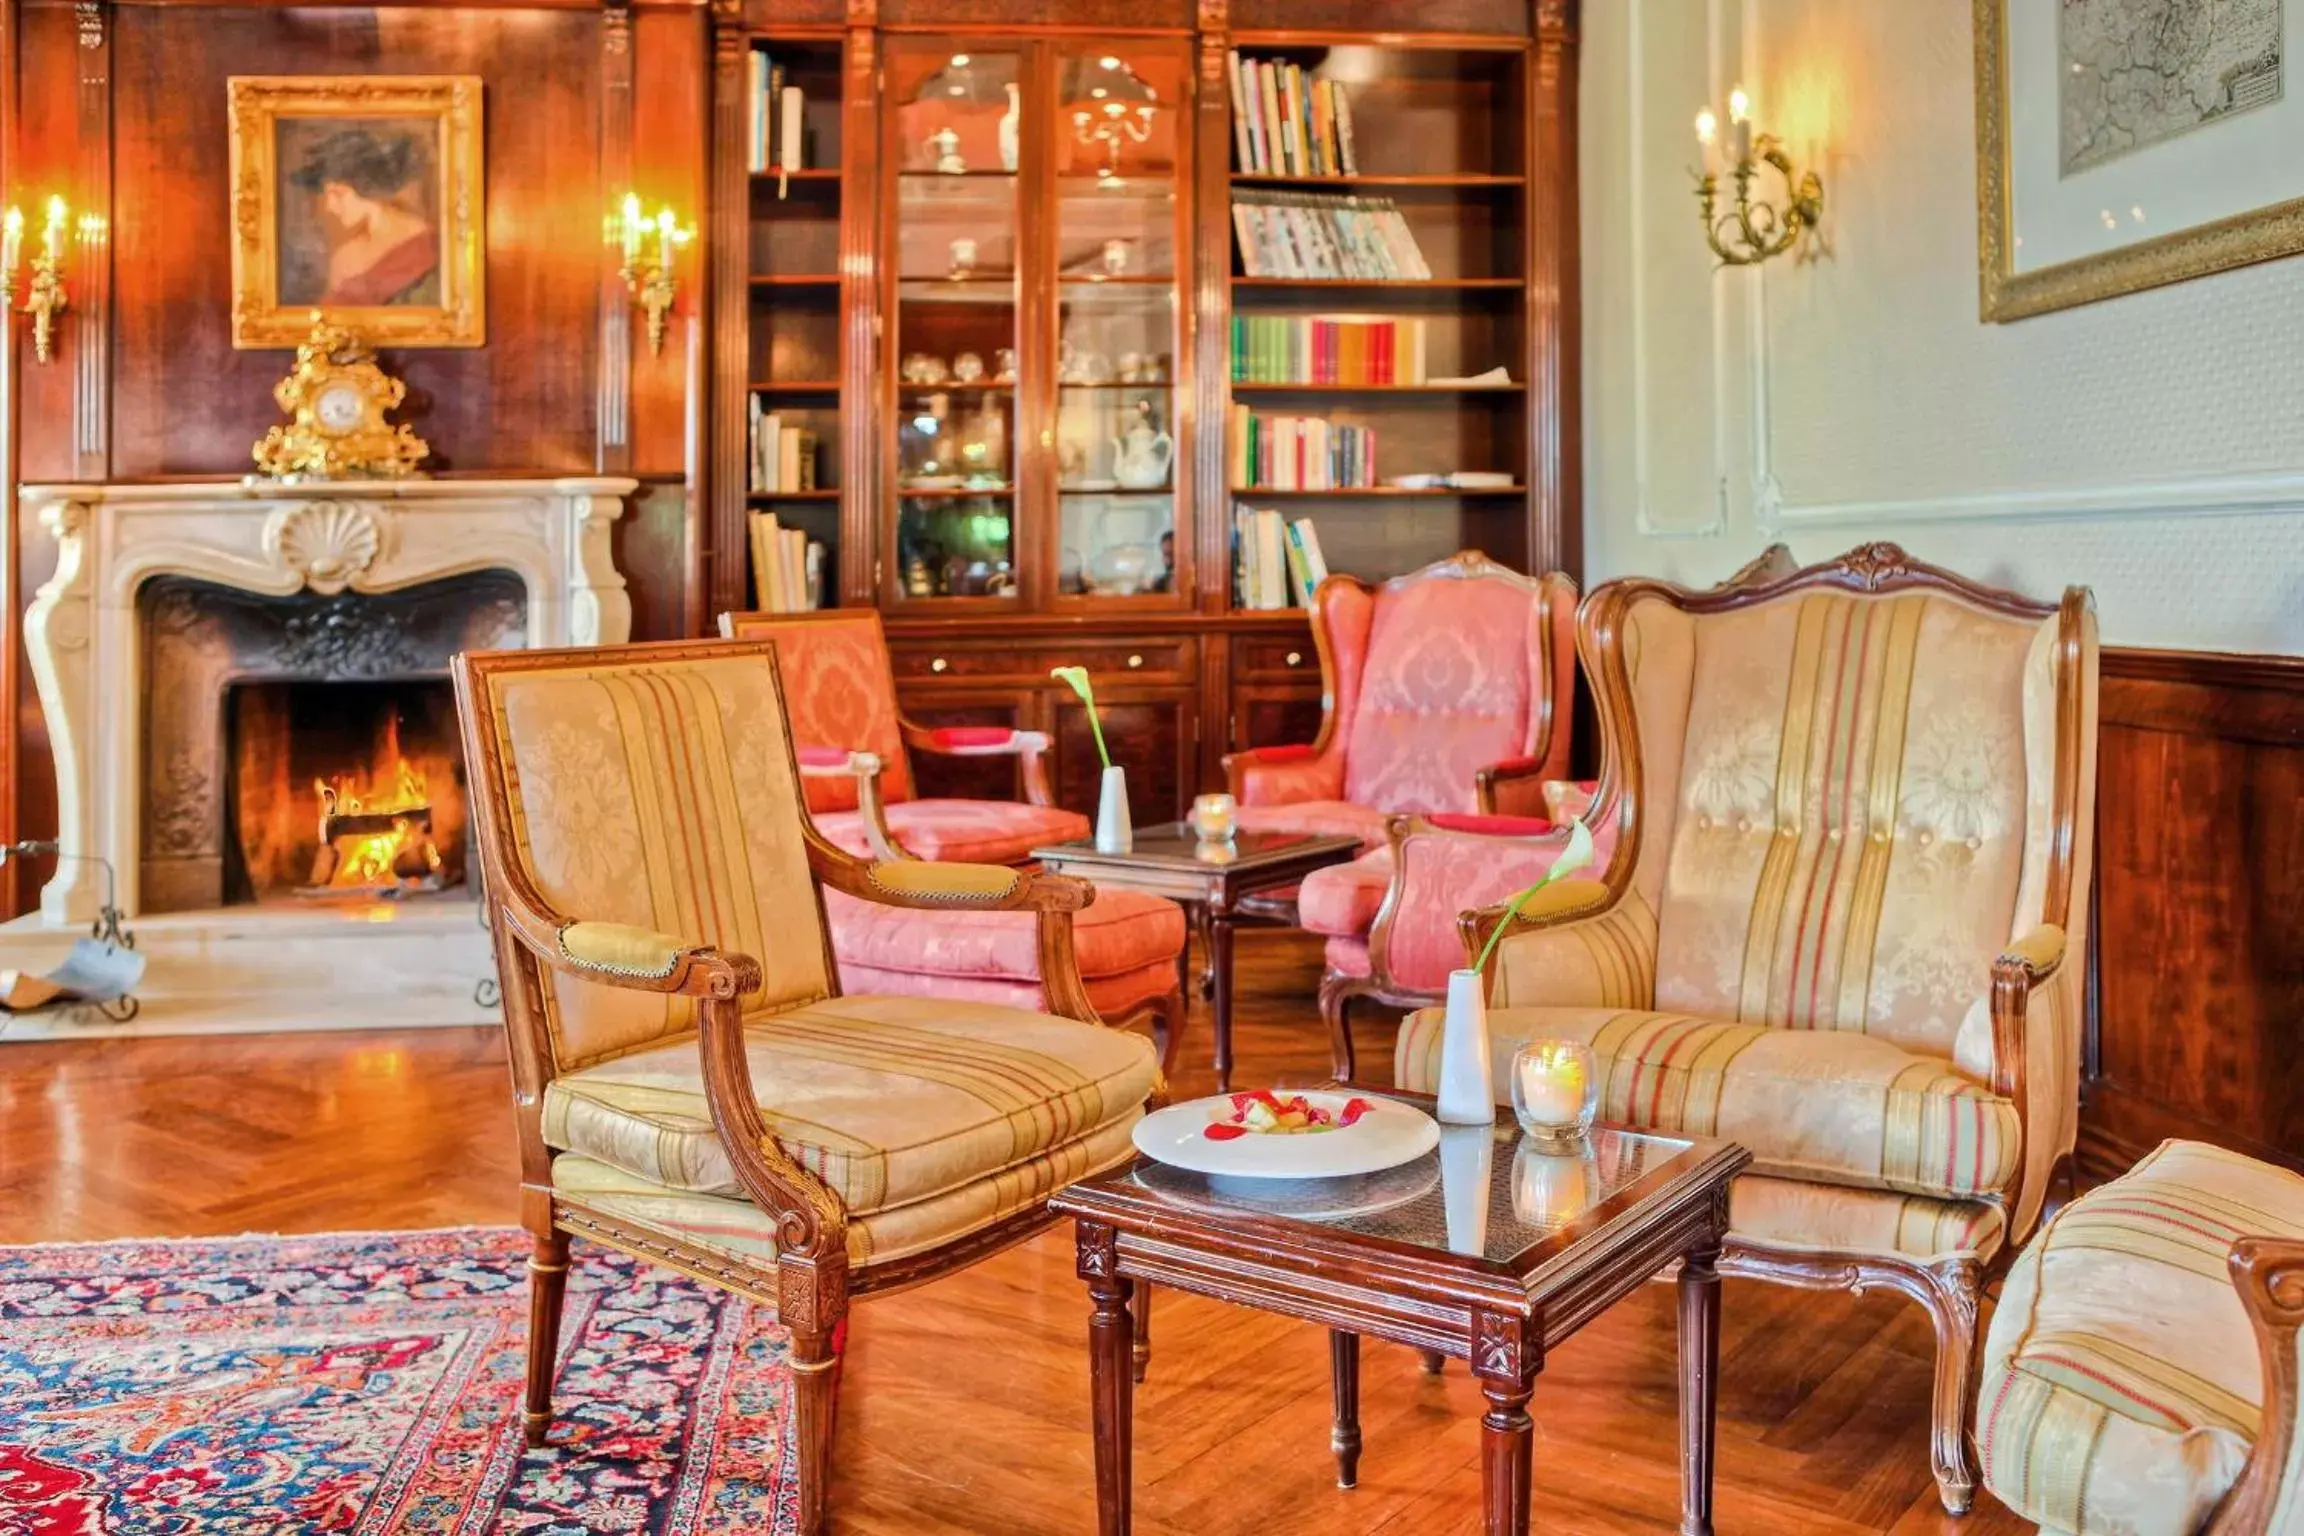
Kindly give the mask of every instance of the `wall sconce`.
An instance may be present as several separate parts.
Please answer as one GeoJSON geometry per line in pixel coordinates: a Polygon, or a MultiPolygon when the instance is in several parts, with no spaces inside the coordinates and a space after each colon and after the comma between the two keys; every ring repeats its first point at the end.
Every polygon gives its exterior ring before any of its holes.
{"type": "MultiPolygon", "coordinates": [[[[68,295],[62,278],[64,233],[69,222],[69,208],[61,195],[49,198],[39,252],[31,263],[29,288],[21,312],[33,316],[36,360],[50,362],[54,353],[55,318],[68,307],[68,295]]],[[[25,223],[21,210],[11,206],[0,219],[0,312],[14,312],[14,297],[25,223]]],[[[83,232],[99,221],[83,217],[83,232]]]]}
{"type": "Polygon", "coordinates": [[[1735,186],[1733,207],[1724,214],[1718,210],[1718,177],[1721,165],[1717,118],[1708,107],[1699,112],[1694,123],[1704,161],[1696,189],[1707,243],[1724,266],[1755,265],[1782,253],[1820,224],[1824,189],[1813,169],[1797,176],[1777,137],[1752,130],[1750,97],[1739,86],[1731,91],[1728,106],[1730,124],[1725,167],[1735,186]],[[1783,180],[1787,200],[1781,207],[1752,197],[1752,183],[1763,164],[1773,168],[1783,180]]]}
{"type": "Polygon", "coordinates": [[[661,353],[668,315],[677,296],[678,280],[674,270],[675,252],[691,240],[694,229],[680,226],[668,205],[652,219],[643,216],[637,194],[627,194],[616,224],[622,253],[621,278],[646,315],[649,346],[652,354],[661,353]]]}

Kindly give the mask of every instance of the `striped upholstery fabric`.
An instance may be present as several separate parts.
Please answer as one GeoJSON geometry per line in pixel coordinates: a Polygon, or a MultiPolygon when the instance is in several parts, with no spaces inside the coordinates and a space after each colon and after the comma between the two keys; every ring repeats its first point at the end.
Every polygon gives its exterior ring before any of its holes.
{"type": "MultiPolygon", "coordinates": [[[[753,1021],[747,1027],[747,1053],[755,1092],[780,1146],[832,1188],[855,1218],[926,1200],[1010,1170],[1065,1144],[1138,1118],[1158,1074],[1152,1043],[1144,1037],[988,1004],[916,997],[834,998],[753,1021]]],[[[547,1088],[542,1115],[545,1142],[668,1190],[733,1197],[739,1189],[709,1118],[697,1049],[684,1041],[620,1057],[556,1079],[547,1088]]]]}
{"type": "Polygon", "coordinates": [[[1654,1006],[1657,927],[1654,913],[1638,890],[1630,890],[1612,907],[1600,915],[1519,935],[1499,947],[1493,997],[1498,1005],[1646,1009],[1654,1006]]]}
{"type": "MultiPolygon", "coordinates": [[[[1488,1016],[1496,1083],[1507,1085],[1511,1054],[1531,1038],[1565,1038],[1589,1043],[1597,1056],[1603,1087],[1599,1115],[1611,1123],[1727,1138],[1750,1149],[1758,1173],[1948,1199],[1998,1195],[2016,1175],[2020,1131],[2015,1107],[1960,1077],[1944,1059],[1911,1055],[1884,1041],[1856,1034],[1795,1031],[1632,1009],[1516,1007],[1495,1008],[1488,1016]]],[[[1395,1081],[1430,1093],[1437,1086],[1442,1010],[1423,1010],[1403,1023],[1396,1052],[1395,1081]]]]}
{"type": "MultiPolygon", "coordinates": [[[[594,922],[618,923],[754,956],[763,966],[763,988],[745,999],[748,1013],[765,1014],[823,999],[831,990],[828,959],[803,837],[799,791],[772,675],[759,657],[730,656],[663,663],[632,662],[497,674],[488,682],[513,784],[510,832],[517,856],[551,906],[594,922]]],[[[693,1028],[693,1002],[548,976],[545,1004],[558,1069],[565,1072],[649,1046],[693,1028]]]]}
{"type": "Polygon", "coordinates": [[[1997,1254],[2005,1241],[2006,1217],[2000,1206],[1973,1200],[1947,1200],[1746,1174],[1731,1189],[1731,1227],[1739,1238],[1781,1249],[1836,1253],[1898,1254],[1926,1261],[1965,1254],[1982,1264],[1997,1254]]]}
{"type": "MultiPolygon", "coordinates": [[[[886,1263],[946,1245],[1035,1205],[1057,1189],[1132,1158],[1131,1132],[1136,1116],[1130,1114],[992,1174],[931,1197],[886,1209],[847,1224],[847,1253],[852,1265],[886,1263]]],[[[775,1221],[747,1200],[665,1188],[593,1159],[563,1154],[553,1163],[554,1190],[562,1199],[609,1218],[754,1263],[771,1261],[775,1254],[775,1221]]]]}
{"type": "Polygon", "coordinates": [[[2050,1530],[2081,1536],[2192,1536],[2236,1480],[2260,1423],[2261,1373],[2254,1335],[2225,1265],[2233,1241],[2245,1235],[2304,1236],[2304,1178],[2201,1143],[2169,1142],[2125,1176],[2080,1198],[2052,1219],[2014,1262],[1984,1351],[1979,1442],[1986,1484],[2002,1502],[2050,1530]]]}

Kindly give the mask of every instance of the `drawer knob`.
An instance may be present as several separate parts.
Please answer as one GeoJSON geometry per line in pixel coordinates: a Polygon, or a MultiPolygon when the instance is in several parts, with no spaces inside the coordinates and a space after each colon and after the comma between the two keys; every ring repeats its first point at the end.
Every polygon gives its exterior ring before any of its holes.
{"type": "Polygon", "coordinates": [[[1145,662],[1141,654],[1131,654],[1127,659],[1127,665],[1132,669],[1141,668],[1145,662]]]}
{"type": "Polygon", "coordinates": [[[930,671],[937,673],[944,673],[948,667],[947,659],[940,657],[936,657],[930,661],[930,671]]]}
{"type": "Polygon", "coordinates": [[[1286,664],[1291,667],[1300,665],[1303,657],[1299,651],[1289,651],[1285,658],[1286,664]]]}

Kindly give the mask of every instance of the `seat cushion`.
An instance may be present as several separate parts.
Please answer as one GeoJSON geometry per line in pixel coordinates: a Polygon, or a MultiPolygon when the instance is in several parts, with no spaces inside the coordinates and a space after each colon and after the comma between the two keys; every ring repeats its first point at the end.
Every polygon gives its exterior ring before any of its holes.
{"type": "Polygon", "coordinates": [[[1980,1264],[1991,1261],[2005,1242],[2006,1218],[2000,1206],[1976,1200],[1955,1201],[1748,1174],[1739,1177],[1731,1187],[1730,1226],[1736,1237],[1777,1250],[1890,1255],[1929,1260],[1965,1255],[1980,1264]]]}
{"type": "Polygon", "coordinates": [[[1310,800],[1286,804],[1239,807],[1238,816],[1240,827],[1251,831],[1354,836],[1370,849],[1384,844],[1386,812],[1343,800],[1310,800]]]}
{"type": "Polygon", "coordinates": [[[2014,1262],[1986,1338],[1979,1403],[1979,1444],[1986,1484],[2004,1504],[2042,1525],[2083,1536],[2186,1536],[2199,1530],[2237,1477],[2260,1426],[2261,1366],[2250,1322],[2225,1265],[2239,1236],[2304,1237],[2304,1179],[2224,1150],[2194,1143],[2166,1142],[2126,1175],[2079,1198],[2049,1221],[2014,1262]]]}
{"type": "MultiPolygon", "coordinates": [[[[1038,847],[1088,837],[1093,829],[1087,817],[1071,811],[1016,802],[952,799],[926,799],[891,804],[884,808],[890,833],[903,851],[928,862],[1023,863],[1038,847]]],[[[862,812],[842,812],[815,816],[815,825],[826,839],[857,856],[872,857],[862,812]]]]}
{"type": "MultiPolygon", "coordinates": [[[[887,906],[827,889],[823,898],[846,991],[872,990],[848,979],[854,966],[929,976],[1038,983],[1041,978],[1037,915],[1030,911],[925,911],[887,906]]],[[[1080,974],[1086,979],[1115,976],[1160,963],[1172,969],[1186,939],[1183,909],[1165,898],[1116,889],[1099,889],[1090,905],[1073,916],[1074,939],[1080,974]]]]}
{"type": "MultiPolygon", "coordinates": [[[[1488,1015],[1496,1084],[1506,1092],[1511,1054],[1530,1038],[1568,1038],[1593,1047],[1603,1087],[1599,1115],[1609,1122],[1733,1139],[1753,1152],[1755,1172],[1805,1180],[1953,1199],[2001,1193],[2017,1174],[2019,1129],[2016,1106],[1958,1075],[1947,1060],[1911,1054],[1885,1041],[1852,1032],[1775,1029],[1639,1010],[1507,1006],[1488,1015]]],[[[1396,1082],[1427,1092],[1436,1085],[1442,1013],[1424,1009],[1403,1024],[1397,1047],[1396,1082]]]]}
{"type": "Polygon", "coordinates": [[[1299,888],[1297,903],[1301,926],[1312,932],[1338,937],[1364,937],[1370,930],[1390,884],[1394,864],[1389,846],[1375,849],[1350,862],[1318,869],[1305,876],[1299,888]]]}
{"type": "MultiPolygon", "coordinates": [[[[1115,1166],[1135,1155],[1130,1133],[1140,1113],[1132,1112],[1084,1135],[1046,1149],[1005,1170],[932,1196],[852,1221],[846,1229],[847,1254],[852,1265],[883,1264],[955,1242],[1041,1202],[1054,1190],[1115,1166]]],[[[656,1185],[594,1160],[567,1153],[553,1162],[554,1189],[561,1196],[617,1222],[635,1225],[757,1265],[772,1263],[776,1252],[774,1220],[747,1199],[702,1194],[656,1185]]]]}
{"type": "MultiPolygon", "coordinates": [[[[948,999],[856,996],[833,999],[746,1022],[747,1053],[754,1090],[779,1145],[833,1189],[853,1218],[923,1200],[1026,1163],[1034,1156],[1139,1113],[1158,1075],[1152,1044],[1139,1036],[1010,1008],[948,999]]],[[[740,1193],[705,1103],[699,1052],[691,1039],[630,1054],[554,1080],[545,1092],[543,1131],[547,1145],[604,1163],[652,1184],[705,1195],[740,1193]]]]}
{"type": "MultiPolygon", "coordinates": [[[[989,977],[946,976],[891,970],[841,961],[839,969],[843,984],[858,993],[894,996],[936,997],[992,1004],[1036,1012],[1045,1011],[1048,1002],[1040,979],[1020,980],[989,977]]],[[[1083,978],[1087,998],[1099,1017],[1109,1024],[1179,990],[1177,963],[1172,959],[1113,974],[1083,978]]]]}

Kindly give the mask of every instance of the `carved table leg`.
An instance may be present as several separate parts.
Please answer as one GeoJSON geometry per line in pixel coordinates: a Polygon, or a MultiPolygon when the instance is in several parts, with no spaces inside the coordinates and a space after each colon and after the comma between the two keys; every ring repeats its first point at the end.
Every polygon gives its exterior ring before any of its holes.
{"type": "Polygon", "coordinates": [[[1682,1468],[1682,1536],[1711,1536],[1718,1362],[1720,1281],[1716,1267],[1718,1248],[1694,1251],[1685,1256],[1677,1282],[1679,1303],[1678,1348],[1680,1371],[1679,1396],[1682,1468]]]}
{"type": "Polygon", "coordinates": [[[1436,1377],[1444,1374],[1447,1361],[1446,1355],[1436,1350],[1423,1349],[1418,1351],[1423,1374],[1436,1377]]]}
{"type": "Polygon", "coordinates": [[[1360,1340],[1357,1334],[1333,1329],[1330,1333],[1332,1376],[1333,1412],[1332,1447],[1338,1463],[1338,1487],[1346,1489],[1355,1488],[1362,1441],[1359,1419],[1359,1388],[1360,1340]]]}
{"type": "Polygon", "coordinates": [[[1132,1527],[1131,1499],[1132,1369],[1135,1329],[1130,1307],[1134,1283],[1119,1274],[1113,1229],[1084,1221],[1078,1227],[1078,1270],[1087,1281],[1093,1307],[1089,1329],[1099,1536],[1127,1536],[1132,1527]]]}
{"type": "Polygon", "coordinates": [[[1539,1320],[1497,1314],[1475,1313],[1471,1364],[1489,1407],[1482,1419],[1482,1474],[1485,1536],[1529,1536],[1534,1424],[1527,1410],[1542,1363],[1542,1328],[1539,1320]]]}
{"type": "Polygon", "coordinates": [[[1193,935],[1197,940],[1201,964],[1195,983],[1197,994],[1203,1002],[1212,1001],[1216,995],[1216,978],[1210,906],[1204,902],[1193,902],[1186,905],[1193,935]]]}
{"type": "Polygon", "coordinates": [[[1234,981],[1233,948],[1234,931],[1232,915],[1227,911],[1215,910],[1210,915],[1210,943],[1214,992],[1213,1001],[1214,1064],[1217,1092],[1229,1092],[1232,1061],[1232,1018],[1234,981]]]}
{"type": "Polygon", "coordinates": [[[1149,1282],[1137,1281],[1132,1306],[1133,1328],[1131,1379],[1135,1384],[1145,1381],[1151,1356],[1151,1322],[1153,1287],[1149,1282]]]}

